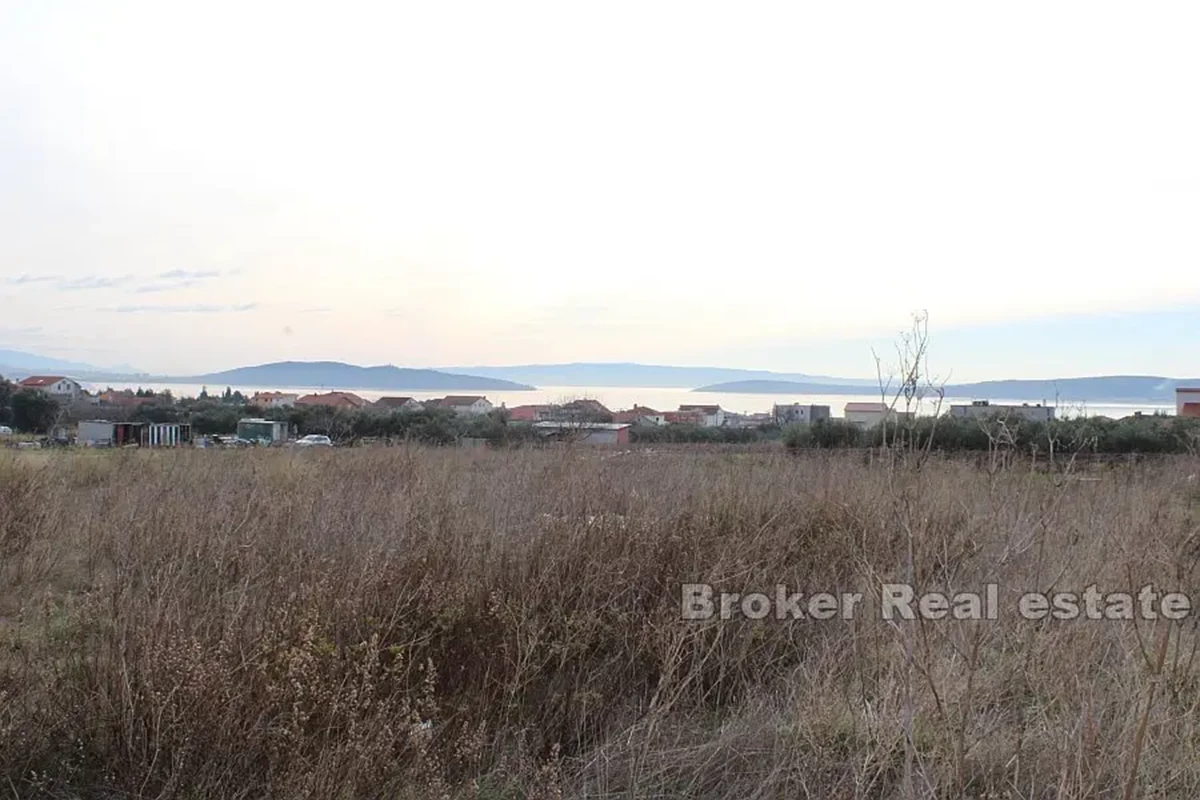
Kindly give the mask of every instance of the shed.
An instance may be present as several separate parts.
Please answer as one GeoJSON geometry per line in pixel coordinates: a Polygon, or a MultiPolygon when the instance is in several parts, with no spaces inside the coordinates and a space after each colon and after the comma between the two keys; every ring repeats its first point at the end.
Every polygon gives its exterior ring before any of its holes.
{"type": "Polygon", "coordinates": [[[630,423],[608,423],[553,421],[534,422],[533,427],[538,434],[546,439],[593,445],[626,445],[630,443],[630,423]]]}
{"type": "Polygon", "coordinates": [[[237,437],[249,441],[256,441],[268,444],[288,440],[288,422],[280,420],[269,420],[261,418],[248,418],[237,421],[237,437]]]}

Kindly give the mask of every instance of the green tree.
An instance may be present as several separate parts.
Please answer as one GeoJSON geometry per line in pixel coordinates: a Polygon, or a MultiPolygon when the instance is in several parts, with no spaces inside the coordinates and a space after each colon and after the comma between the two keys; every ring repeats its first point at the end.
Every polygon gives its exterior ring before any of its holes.
{"type": "Polygon", "coordinates": [[[11,396],[11,413],[13,426],[23,432],[43,434],[48,433],[54,425],[59,413],[59,404],[52,398],[35,390],[21,390],[11,396]]]}
{"type": "Polygon", "coordinates": [[[0,424],[8,425],[12,422],[11,399],[17,390],[17,386],[0,375],[0,424]]]}

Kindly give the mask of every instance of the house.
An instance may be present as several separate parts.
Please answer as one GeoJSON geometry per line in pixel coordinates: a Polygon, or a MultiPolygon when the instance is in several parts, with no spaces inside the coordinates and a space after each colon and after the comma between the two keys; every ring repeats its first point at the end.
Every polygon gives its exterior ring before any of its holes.
{"type": "Polygon", "coordinates": [[[791,404],[774,404],[772,414],[775,423],[780,425],[795,424],[810,424],[825,419],[831,419],[831,411],[829,406],[793,403],[791,404]]]}
{"type": "Polygon", "coordinates": [[[1055,408],[1039,404],[1032,405],[1028,404],[1014,405],[992,404],[987,400],[977,400],[968,405],[950,405],[950,417],[962,419],[986,419],[996,417],[1003,419],[1023,420],[1031,422],[1047,422],[1055,419],[1055,408]]]}
{"type": "Polygon", "coordinates": [[[144,405],[155,404],[156,398],[152,396],[139,396],[129,389],[121,390],[108,389],[99,393],[96,397],[96,404],[120,408],[134,408],[144,405]]]}
{"type": "Polygon", "coordinates": [[[237,421],[237,437],[250,441],[256,441],[268,444],[286,441],[288,437],[289,427],[286,421],[257,418],[248,418],[237,421]]]}
{"type": "Polygon", "coordinates": [[[417,411],[423,408],[422,404],[414,398],[410,397],[401,397],[390,396],[386,397],[381,397],[372,404],[375,408],[383,410],[394,411],[417,411]]]}
{"type": "Polygon", "coordinates": [[[1200,417],[1200,387],[1196,388],[1190,388],[1178,387],[1176,390],[1176,415],[1183,417],[1200,417]]]}
{"type": "Polygon", "coordinates": [[[511,423],[529,423],[543,421],[551,419],[554,409],[552,405],[523,405],[507,409],[508,415],[508,421],[511,423]]]}
{"type": "Polygon", "coordinates": [[[613,418],[613,412],[596,399],[576,399],[559,406],[553,411],[552,420],[571,421],[611,422],[613,418]]]}
{"type": "Polygon", "coordinates": [[[336,391],[326,393],[305,395],[298,398],[294,404],[299,407],[324,407],[348,409],[355,409],[362,408],[368,405],[368,401],[350,392],[336,391]]]}
{"type": "Polygon", "coordinates": [[[546,440],[567,442],[592,445],[629,445],[631,425],[620,423],[578,422],[553,420],[533,423],[534,430],[546,440]]]}
{"type": "Polygon", "coordinates": [[[722,427],[725,423],[725,412],[719,405],[701,404],[687,404],[680,405],[678,411],[682,413],[698,413],[703,415],[703,420],[702,425],[706,427],[722,427]]]}
{"type": "Polygon", "coordinates": [[[34,375],[26,378],[18,383],[22,389],[32,389],[48,395],[57,400],[68,403],[73,402],[86,393],[80,383],[71,378],[63,376],[34,375]]]}
{"type": "Polygon", "coordinates": [[[694,411],[677,411],[673,412],[663,412],[660,416],[664,425],[689,425],[701,427],[705,425],[705,416],[702,412],[694,411]]]}
{"type": "Polygon", "coordinates": [[[484,396],[461,396],[451,395],[443,398],[427,401],[425,406],[447,409],[461,415],[481,415],[489,413],[494,407],[484,396]]]}
{"type": "Polygon", "coordinates": [[[742,429],[750,429],[773,425],[774,419],[771,413],[767,412],[745,413],[737,413],[726,411],[724,427],[742,429]]]}
{"type": "Polygon", "coordinates": [[[297,394],[293,394],[274,391],[261,391],[254,394],[249,400],[249,404],[264,408],[286,408],[295,406],[299,397],[297,394]]]}
{"type": "Polygon", "coordinates": [[[644,425],[662,425],[661,413],[649,407],[640,406],[635,404],[632,409],[617,411],[612,414],[612,422],[621,424],[644,425]]]}
{"type": "Polygon", "coordinates": [[[847,402],[844,408],[843,416],[846,422],[867,428],[872,428],[885,421],[890,421],[894,418],[894,414],[887,404],[883,402],[847,402]]]}

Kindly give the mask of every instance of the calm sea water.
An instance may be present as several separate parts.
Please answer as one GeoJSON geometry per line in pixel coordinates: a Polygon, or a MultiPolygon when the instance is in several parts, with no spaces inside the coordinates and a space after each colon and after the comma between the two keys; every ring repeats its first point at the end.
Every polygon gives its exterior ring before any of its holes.
{"type": "MultiPolygon", "coordinates": [[[[548,386],[529,391],[490,391],[482,393],[494,404],[509,406],[557,403],[582,398],[596,399],[615,411],[636,405],[647,406],[661,411],[677,409],[680,404],[718,404],[726,410],[741,413],[769,412],[774,404],[794,402],[829,405],[834,416],[841,416],[847,402],[879,402],[880,394],[844,395],[798,394],[792,395],[693,392],[686,389],[645,387],[560,387],[548,386]]],[[[1060,418],[1083,415],[1119,418],[1135,413],[1174,412],[1173,405],[1063,404],[1057,409],[1060,418]]],[[[147,388],[157,391],[169,389],[176,397],[197,396],[203,387],[197,384],[118,383],[85,385],[92,390],[107,388],[147,388]]],[[[429,392],[390,390],[386,391],[338,387],[372,401],[386,395],[412,396],[420,400],[443,396],[449,393],[470,394],[474,392],[429,392]]],[[[246,394],[272,390],[300,393],[327,391],[332,387],[281,387],[240,385],[231,387],[246,394]]],[[[969,403],[973,398],[946,398],[943,402],[943,411],[950,403],[969,403]]],[[[921,413],[930,413],[936,407],[931,400],[921,406],[921,413]]],[[[224,391],[224,386],[207,386],[210,395],[224,391]]],[[[994,403],[1019,402],[998,398],[988,398],[994,403]]]]}

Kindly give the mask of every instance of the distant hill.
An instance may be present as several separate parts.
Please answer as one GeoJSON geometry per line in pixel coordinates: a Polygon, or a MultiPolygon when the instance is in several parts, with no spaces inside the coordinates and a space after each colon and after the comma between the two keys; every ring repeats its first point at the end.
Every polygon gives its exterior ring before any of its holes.
{"type": "Polygon", "coordinates": [[[37,355],[29,352],[0,349],[0,375],[25,375],[42,373],[65,374],[73,377],[80,373],[137,372],[134,368],[124,365],[108,368],[85,363],[37,355]]]}
{"type": "Polygon", "coordinates": [[[196,376],[156,378],[159,383],[196,383],[217,385],[346,389],[441,391],[498,391],[531,390],[532,386],[504,380],[425,369],[408,369],[390,365],[366,367],[331,361],[304,362],[286,361],[239,368],[196,376]]]}
{"type": "Polygon", "coordinates": [[[1119,402],[1151,402],[1174,403],[1175,387],[1185,385],[1197,385],[1196,381],[1155,376],[1100,376],[1046,380],[997,380],[947,386],[947,393],[956,396],[973,396],[977,399],[1000,397],[1023,401],[1070,402],[1096,401],[1119,402]]]}
{"type": "MultiPolygon", "coordinates": [[[[1101,376],[1047,380],[1001,380],[945,385],[947,398],[999,399],[1035,402],[1058,402],[1173,403],[1175,386],[1200,384],[1200,380],[1176,379],[1158,376],[1101,376]]],[[[781,381],[758,380],[728,382],[700,387],[693,391],[706,392],[801,395],[808,394],[836,395],[878,393],[877,383],[868,393],[860,386],[781,381]]]]}
{"type": "Polygon", "coordinates": [[[649,387],[666,388],[690,388],[699,385],[732,381],[762,380],[795,381],[818,384],[839,384],[862,387],[875,385],[873,380],[838,378],[814,375],[728,368],[652,365],[633,363],[583,363],[517,365],[513,366],[480,366],[439,368],[451,372],[457,372],[528,383],[538,386],[649,387]]]}

